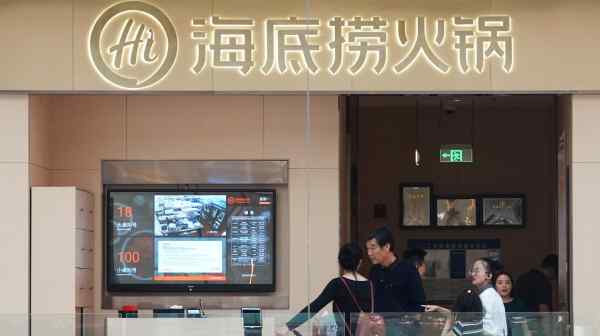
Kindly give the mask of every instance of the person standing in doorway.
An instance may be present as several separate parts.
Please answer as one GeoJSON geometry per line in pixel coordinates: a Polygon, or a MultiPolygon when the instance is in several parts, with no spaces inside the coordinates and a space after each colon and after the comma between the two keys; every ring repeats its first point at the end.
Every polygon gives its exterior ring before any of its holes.
{"type": "Polygon", "coordinates": [[[507,317],[508,335],[511,336],[520,336],[528,334],[528,329],[526,321],[526,315],[521,313],[528,311],[527,310],[525,303],[518,298],[513,296],[513,283],[514,285],[513,277],[508,273],[504,271],[494,275],[493,283],[496,290],[501,297],[503,301],[507,317]]]}
{"type": "Polygon", "coordinates": [[[363,258],[363,251],[359,245],[355,242],[344,244],[340,249],[338,255],[338,261],[341,271],[341,275],[331,280],[316,299],[303,309],[282,327],[276,330],[276,336],[283,336],[287,335],[311,318],[330,303],[333,302],[333,309],[337,326],[338,335],[343,335],[350,336],[355,334],[357,325],[357,321],[351,317],[356,316],[361,312],[370,312],[374,304],[372,295],[374,290],[371,282],[361,275],[358,270],[363,258]]]}
{"type": "Polygon", "coordinates": [[[394,252],[394,240],[391,232],[387,227],[383,227],[376,230],[373,234],[368,237],[366,244],[368,255],[373,265],[369,274],[369,278],[373,283],[375,290],[375,308],[377,312],[385,313],[406,312],[423,312],[422,306],[425,302],[425,295],[421,280],[416,268],[411,264],[398,258],[394,252]]]}
{"type": "Polygon", "coordinates": [[[394,252],[394,240],[391,231],[385,227],[378,229],[368,237],[366,244],[368,255],[373,265],[369,274],[369,279],[373,283],[375,294],[375,311],[384,316],[387,335],[420,335],[420,329],[417,316],[410,316],[408,321],[401,321],[401,313],[422,312],[425,301],[425,295],[419,274],[413,264],[399,259],[394,252]]]}
{"type": "Polygon", "coordinates": [[[478,294],[473,289],[466,289],[458,296],[452,310],[447,309],[436,305],[427,305],[424,307],[426,312],[440,312],[446,316],[446,323],[440,336],[485,336],[483,328],[483,308],[481,300],[478,294]]]}
{"type": "Polygon", "coordinates": [[[549,312],[553,310],[552,303],[552,286],[551,281],[557,278],[558,270],[558,256],[555,254],[550,254],[543,259],[540,268],[533,269],[519,277],[516,283],[514,291],[516,296],[522,299],[525,303],[529,312],[549,312]]]}
{"type": "Polygon", "coordinates": [[[511,274],[503,271],[495,275],[493,280],[494,286],[496,290],[501,297],[503,301],[505,308],[506,313],[522,312],[526,312],[527,308],[524,302],[519,298],[513,295],[514,283],[513,278],[511,274]]]}
{"type": "Polygon", "coordinates": [[[472,284],[478,288],[480,297],[483,307],[484,314],[483,327],[486,334],[490,336],[506,336],[508,332],[506,316],[504,305],[502,299],[492,285],[492,266],[488,259],[483,258],[475,261],[471,270],[472,284]]]}

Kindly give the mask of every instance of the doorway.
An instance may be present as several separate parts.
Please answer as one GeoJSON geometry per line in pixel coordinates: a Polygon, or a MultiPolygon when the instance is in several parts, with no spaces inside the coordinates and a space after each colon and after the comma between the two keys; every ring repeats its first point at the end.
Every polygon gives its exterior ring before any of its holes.
{"type": "Polygon", "coordinates": [[[505,269],[516,277],[539,265],[547,254],[559,255],[559,279],[554,284],[554,311],[569,311],[569,223],[568,194],[570,142],[570,108],[563,97],[554,95],[350,95],[343,98],[346,121],[344,173],[342,184],[343,221],[342,240],[364,242],[372,231],[386,225],[394,234],[398,256],[409,247],[427,246],[429,263],[437,263],[435,272],[423,280],[428,302],[448,305],[469,282],[459,274],[469,268],[468,262],[473,255],[498,257],[505,269]],[[421,211],[430,215],[421,225],[409,225],[407,218],[406,187],[425,186],[431,200],[430,209],[421,211]],[[470,207],[471,221],[442,222],[448,204],[462,204],[463,213],[470,207]],[[451,162],[443,157],[448,149],[465,150],[464,154],[472,154],[472,160],[461,157],[451,162]],[[499,204],[505,207],[503,211],[496,209],[499,204]]]}

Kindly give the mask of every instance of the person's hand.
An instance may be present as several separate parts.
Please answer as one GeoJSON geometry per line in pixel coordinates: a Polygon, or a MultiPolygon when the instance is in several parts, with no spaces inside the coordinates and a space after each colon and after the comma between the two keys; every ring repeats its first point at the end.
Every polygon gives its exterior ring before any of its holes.
{"type": "Polygon", "coordinates": [[[290,331],[287,327],[288,326],[282,326],[278,328],[277,328],[275,332],[275,335],[278,336],[287,336],[290,331]]]}
{"type": "Polygon", "coordinates": [[[423,306],[425,312],[438,312],[444,310],[440,307],[435,305],[422,305],[422,308],[423,306]]]}

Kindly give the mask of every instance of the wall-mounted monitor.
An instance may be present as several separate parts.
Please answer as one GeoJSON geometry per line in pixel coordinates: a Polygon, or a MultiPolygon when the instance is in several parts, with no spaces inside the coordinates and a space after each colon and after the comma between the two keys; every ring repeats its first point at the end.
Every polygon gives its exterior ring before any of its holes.
{"type": "Polygon", "coordinates": [[[108,291],[129,292],[183,291],[188,292],[264,292],[275,291],[275,228],[276,194],[274,190],[210,189],[155,186],[105,186],[105,257],[106,261],[105,272],[108,291]]]}

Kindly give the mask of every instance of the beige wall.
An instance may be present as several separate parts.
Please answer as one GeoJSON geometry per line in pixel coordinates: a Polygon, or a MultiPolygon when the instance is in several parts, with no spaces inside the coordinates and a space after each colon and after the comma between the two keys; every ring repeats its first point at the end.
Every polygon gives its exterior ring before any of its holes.
{"type": "MultiPolygon", "coordinates": [[[[6,223],[20,223],[12,226],[2,226],[6,238],[0,246],[4,255],[22,258],[11,264],[11,276],[3,278],[1,287],[7,289],[2,296],[6,313],[26,313],[28,300],[27,279],[29,176],[34,180],[34,170],[42,167],[38,183],[71,184],[99,193],[99,158],[114,159],[137,155],[128,144],[132,125],[128,123],[127,97],[111,96],[75,96],[32,97],[29,103],[26,96],[2,95],[0,99],[2,118],[0,125],[0,184],[3,188],[2,201],[6,223]],[[49,123],[47,138],[44,123],[49,123]],[[62,133],[69,134],[69,139],[62,138],[62,133]],[[28,126],[27,110],[31,112],[28,126]],[[69,155],[78,155],[78,159],[72,159],[69,155]],[[115,127],[117,131],[105,129],[115,127]],[[31,149],[26,145],[31,141],[31,149]],[[113,106],[116,111],[106,106],[113,106]]],[[[292,242],[290,263],[312,266],[310,281],[305,282],[307,271],[295,266],[290,282],[292,307],[296,307],[304,303],[308,292],[315,293],[335,271],[333,255],[335,244],[325,244],[328,237],[336,237],[339,197],[337,190],[338,177],[337,148],[338,127],[322,131],[330,134],[313,135],[313,146],[332,149],[319,160],[312,154],[307,161],[303,145],[303,124],[296,123],[300,119],[286,118],[281,124],[268,119],[278,111],[288,111],[303,100],[298,97],[257,97],[265,103],[258,104],[262,121],[259,132],[263,134],[260,149],[254,152],[257,158],[272,158],[276,150],[267,143],[278,144],[276,136],[266,126],[269,122],[289,131],[281,141],[288,142],[289,153],[284,153],[285,145],[280,148],[282,158],[286,155],[291,158],[290,191],[290,217],[292,242]],[[326,232],[321,235],[324,221],[335,225],[325,227],[326,232]],[[320,135],[324,142],[314,143],[320,135]]],[[[595,202],[600,182],[600,155],[597,149],[600,143],[596,128],[599,122],[600,96],[575,95],[573,99],[572,219],[573,227],[572,261],[573,265],[573,301],[575,325],[600,327],[595,297],[596,281],[600,276],[596,267],[595,237],[600,233],[596,224],[595,202]]],[[[335,124],[338,117],[336,97],[313,97],[313,104],[324,106],[322,115],[315,115],[317,108],[312,109],[312,122],[335,124]]],[[[193,107],[204,106],[205,100],[227,100],[238,99],[230,96],[202,97],[193,107]]],[[[170,109],[169,120],[185,112],[170,109]]],[[[164,152],[158,151],[157,158],[168,157],[169,150],[164,148],[164,152]]],[[[199,158],[203,153],[190,153],[186,158],[199,158]]],[[[101,238],[97,236],[96,246],[102,246],[101,238]]],[[[95,227],[100,229],[101,223],[96,217],[95,227]]],[[[99,275],[96,279],[96,289],[101,280],[99,275]]],[[[164,122],[164,116],[154,123],[164,122]]],[[[152,134],[141,132],[151,138],[152,134]]],[[[304,109],[298,106],[298,113],[304,109]]]]}
{"type": "Polygon", "coordinates": [[[597,287],[597,281],[600,277],[600,269],[598,269],[598,253],[596,237],[600,235],[597,211],[598,190],[600,190],[600,135],[597,127],[600,123],[600,96],[594,95],[575,95],[572,100],[573,112],[573,127],[572,198],[572,264],[573,280],[572,284],[574,321],[576,326],[595,327],[596,333],[600,331],[600,312],[597,307],[597,300],[596,295],[591,295],[597,287]]]}
{"type": "MultiPolygon", "coordinates": [[[[203,91],[226,92],[255,91],[303,91],[307,89],[330,92],[390,92],[455,91],[487,92],[492,91],[600,91],[600,48],[597,43],[600,23],[596,18],[600,15],[600,4],[593,0],[538,0],[526,1],[504,0],[466,1],[462,0],[430,1],[425,4],[384,0],[375,2],[355,0],[311,1],[294,0],[290,1],[260,0],[250,2],[242,0],[222,0],[209,2],[154,0],[153,4],[159,6],[173,21],[179,37],[179,57],[167,79],[150,89],[160,91],[203,91]],[[429,21],[427,29],[433,31],[433,20],[440,18],[449,20],[456,15],[475,17],[488,14],[503,14],[512,16],[512,34],[514,41],[514,65],[512,73],[505,73],[496,57],[489,58],[488,67],[481,74],[472,70],[466,74],[459,72],[450,22],[445,42],[441,47],[434,46],[430,36],[431,47],[453,68],[448,75],[435,71],[423,57],[408,70],[399,76],[390,69],[407,55],[415,39],[414,24],[416,15],[426,16],[429,21]],[[230,69],[207,69],[198,77],[188,70],[193,65],[195,42],[189,38],[191,17],[205,17],[219,15],[231,18],[251,18],[256,20],[255,39],[257,46],[254,56],[256,68],[245,77],[230,69]],[[321,18],[321,35],[309,41],[321,46],[322,50],[315,55],[315,61],[322,69],[318,74],[307,76],[305,71],[298,75],[272,73],[264,76],[258,69],[264,66],[264,36],[261,22],[267,18],[306,16],[321,18]],[[370,71],[376,60],[369,58],[364,71],[354,76],[346,71],[352,64],[356,55],[345,53],[342,71],[334,76],[326,70],[333,60],[327,44],[332,38],[326,22],[335,15],[347,18],[355,15],[380,16],[388,20],[388,68],[379,76],[370,71]],[[399,19],[409,20],[409,45],[403,48],[397,41],[395,23],[399,19]]],[[[112,91],[120,89],[105,82],[96,72],[89,58],[87,40],[93,23],[103,10],[118,2],[114,0],[81,1],[59,0],[9,0],[0,2],[0,41],[7,52],[0,53],[0,90],[112,91]]]]}
{"type": "Polygon", "coordinates": [[[0,254],[3,266],[3,274],[0,280],[0,295],[2,302],[0,309],[0,314],[6,322],[6,315],[10,314],[10,323],[3,323],[2,333],[11,336],[15,335],[23,336],[27,335],[27,315],[29,308],[29,173],[29,164],[28,99],[26,95],[1,95],[0,100],[0,186],[2,191],[0,195],[0,208],[3,215],[0,224],[0,237],[3,237],[0,247],[0,254]]]}
{"type": "MultiPolygon", "coordinates": [[[[95,193],[95,209],[102,209],[100,170],[100,160],[105,159],[199,159],[290,159],[290,180],[286,192],[290,204],[284,205],[288,210],[284,223],[290,226],[281,232],[290,235],[279,242],[285,250],[289,241],[289,258],[280,262],[290,265],[289,281],[286,275],[282,300],[287,301],[288,287],[290,307],[295,310],[306,304],[309,293],[314,296],[337,271],[336,262],[339,225],[339,116],[337,96],[310,97],[310,145],[305,145],[307,99],[303,96],[240,96],[158,95],[154,96],[134,95],[64,95],[60,96],[34,96],[31,104],[39,110],[32,111],[32,122],[40,131],[32,139],[31,150],[41,162],[47,164],[50,185],[73,185],[95,193]]],[[[95,225],[96,238],[95,243],[96,251],[103,251],[101,212],[96,210],[95,225]]],[[[100,289],[103,280],[101,272],[95,272],[95,288],[100,289]]],[[[95,308],[100,310],[102,293],[99,289],[95,294],[95,308]]],[[[101,269],[101,253],[97,253],[95,263],[96,269],[101,269]]],[[[251,298],[238,298],[238,302],[253,302],[251,298]]]]}

